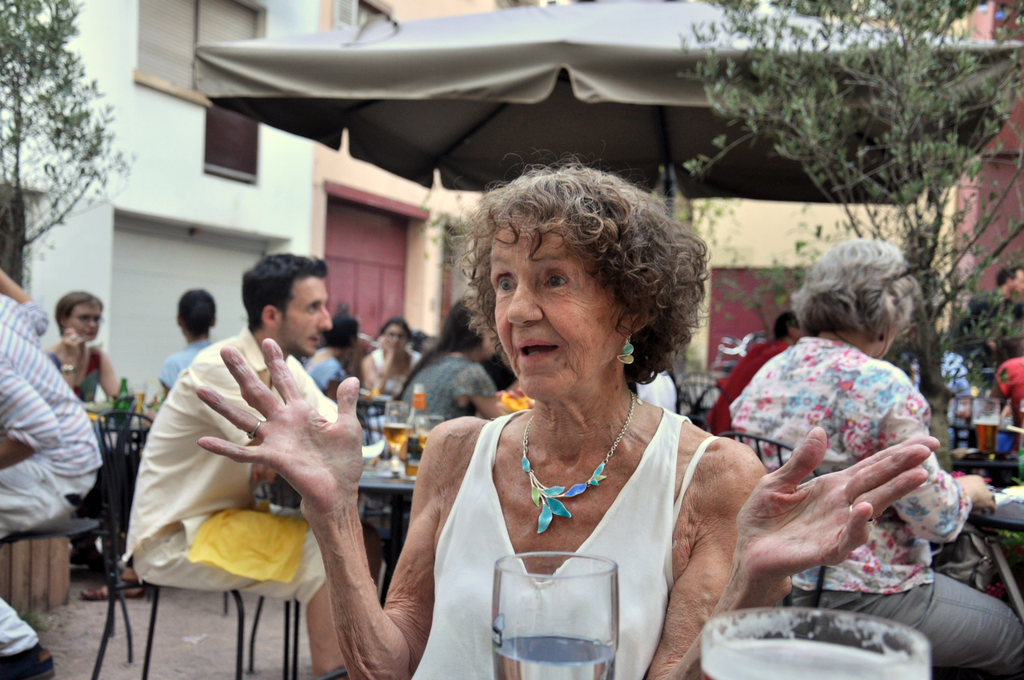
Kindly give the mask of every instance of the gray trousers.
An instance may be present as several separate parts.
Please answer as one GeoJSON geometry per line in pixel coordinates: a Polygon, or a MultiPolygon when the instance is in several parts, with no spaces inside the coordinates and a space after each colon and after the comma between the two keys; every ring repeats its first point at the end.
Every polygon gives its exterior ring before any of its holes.
{"type": "MultiPolygon", "coordinates": [[[[1016,680],[1024,680],[1024,627],[1011,608],[1001,601],[944,575],[935,573],[935,584],[918,586],[904,592],[888,595],[851,592],[823,591],[820,608],[843,610],[871,615],[901,623],[922,632],[931,642],[933,666],[937,668],[959,668],[980,671],[991,676],[1016,680]]],[[[815,593],[793,588],[794,606],[815,606],[815,593]]]]}

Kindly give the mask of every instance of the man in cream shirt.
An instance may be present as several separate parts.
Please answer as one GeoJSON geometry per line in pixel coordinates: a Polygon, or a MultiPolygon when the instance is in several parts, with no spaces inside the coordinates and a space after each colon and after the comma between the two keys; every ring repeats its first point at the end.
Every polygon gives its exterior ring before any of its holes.
{"type": "Polygon", "coordinates": [[[244,590],[285,600],[296,599],[307,605],[307,619],[314,675],[320,676],[343,665],[336,640],[320,551],[311,532],[307,529],[297,572],[289,583],[244,578],[209,564],[189,561],[189,553],[200,527],[214,514],[230,508],[253,509],[251,482],[272,473],[207,452],[195,444],[200,437],[213,436],[248,445],[249,438],[198,399],[196,391],[202,385],[216,390],[232,403],[253,414],[254,426],[262,417],[244,401],[219,352],[226,345],[237,349],[251,369],[269,386],[271,379],[260,348],[264,339],[272,338],[281,346],[302,397],[328,419],[337,419],[337,405],[321,393],[297,359],[311,356],[318,346],[321,333],[331,328],[325,284],[326,264],[321,260],[286,254],[266,256],[243,276],[242,295],[250,323],[239,335],[215,344],[200,352],[182,375],[160,409],[147,440],[138,475],[127,540],[127,556],[134,556],[134,568],[143,581],[158,585],[215,591],[244,590]]]}

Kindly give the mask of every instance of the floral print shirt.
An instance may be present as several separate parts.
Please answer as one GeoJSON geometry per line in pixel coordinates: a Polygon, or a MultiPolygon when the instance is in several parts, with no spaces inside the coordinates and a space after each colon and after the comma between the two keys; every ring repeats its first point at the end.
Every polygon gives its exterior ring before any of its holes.
{"type": "MultiPolygon", "coordinates": [[[[927,434],[931,408],[904,372],[887,362],[872,358],[847,343],[808,336],[764,365],[731,407],[733,429],[762,435],[796,446],[813,426],[823,427],[830,440],[820,473],[844,469],[889,446],[912,437],[927,434]]],[[[934,454],[921,465],[930,473],[926,483],[892,505],[869,529],[869,541],[849,554],[845,562],[826,571],[825,590],[891,594],[932,582],[929,542],[946,543],[955,539],[971,510],[971,502],[961,485],[939,467],[934,454]]],[[[818,568],[793,576],[793,585],[804,590],[816,589],[818,568]]]]}

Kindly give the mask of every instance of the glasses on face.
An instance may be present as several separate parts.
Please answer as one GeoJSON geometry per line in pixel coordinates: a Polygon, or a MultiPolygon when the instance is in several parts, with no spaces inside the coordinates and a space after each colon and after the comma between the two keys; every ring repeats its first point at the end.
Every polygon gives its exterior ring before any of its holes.
{"type": "Polygon", "coordinates": [[[76,315],[71,317],[83,324],[94,324],[99,325],[103,318],[99,315],[76,315]]]}
{"type": "Polygon", "coordinates": [[[404,333],[386,332],[385,337],[392,340],[407,340],[408,338],[404,333]]]}

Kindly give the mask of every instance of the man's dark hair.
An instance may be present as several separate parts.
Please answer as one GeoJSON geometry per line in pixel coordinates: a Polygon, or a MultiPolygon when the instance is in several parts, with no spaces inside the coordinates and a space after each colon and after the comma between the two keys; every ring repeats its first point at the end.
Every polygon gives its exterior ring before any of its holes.
{"type": "Polygon", "coordinates": [[[332,320],[332,328],[323,333],[324,345],[328,347],[347,348],[351,347],[355,344],[359,329],[358,321],[354,318],[345,314],[336,314],[332,320]]]}
{"type": "Polygon", "coordinates": [[[210,293],[202,289],[194,289],[188,291],[181,296],[178,305],[178,314],[186,330],[193,336],[203,336],[207,335],[216,315],[216,308],[214,299],[210,293]]]}
{"type": "Polygon", "coordinates": [[[244,274],[242,285],[243,302],[248,316],[248,326],[250,331],[254,332],[262,328],[262,311],[268,304],[276,307],[283,312],[292,298],[292,288],[295,281],[311,277],[323,279],[327,276],[327,266],[323,260],[290,254],[276,254],[264,257],[251,269],[244,274]]]}
{"type": "Polygon", "coordinates": [[[1008,268],[1004,267],[999,270],[996,276],[996,283],[998,287],[1003,286],[1008,280],[1016,278],[1016,273],[1024,268],[1020,267],[1010,267],[1008,268]]]}
{"type": "Polygon", "coordinates": [[[773,330],[774,340],[780,340],[785,339],[788,335],[788,329],[792,327],[796,327],[798,323],[796,315],[793,311],[787,310],[779,315],[775,321],[773,330]]]}

